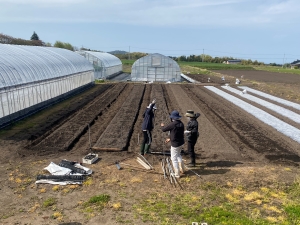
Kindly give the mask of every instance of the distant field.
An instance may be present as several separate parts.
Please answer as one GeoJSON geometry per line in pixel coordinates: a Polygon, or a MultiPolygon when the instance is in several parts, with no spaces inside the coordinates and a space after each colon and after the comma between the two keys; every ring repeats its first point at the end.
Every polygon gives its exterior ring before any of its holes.
{"type": "Polygon", "coordinates": [[[131,67],[136,60],[131,60],[123,59],[121,60],[123,65],[131,65],[131,67]]]}
{"type": "MultiPolygon", "coordinates": [[[[192,73],[196,73],[201,72],[207,73],[203,70],[259,70],[273,72],[283,73],[298,74],[300,75],[300,69],[294,69],[286,68],[271,66],[252,66],[233,64],[213,63],[191,62],[178,62],[179,65],[182,71],[189,71],[192,73]],[[202,69],[202,71],[201,70],[197,69],[202,69]]],[[[131,73],[131,68],[133,64],[136,60],[121,60],[123,64],[123,71],[131,73]]]]}
{"type": "Polygon", "coordinates": [[[188,66],[197,67],[202,69],[213,70],[253,70],[255,69],[251,66],[248,66],[235,64],[231,64],[215,63],[190,62],[179,62],[177,63],[181,66],[180,67],[184,66],[188,66]]]}
{"type": "Polygon", "coordinates": [[[254,69],[259,70],[267,71],[271,72],[286,73],[295,74],[299,74],[300,76],[300,69],[296,69],[284,68],[280,67],[268,66],[255,66],[254,69]]]}

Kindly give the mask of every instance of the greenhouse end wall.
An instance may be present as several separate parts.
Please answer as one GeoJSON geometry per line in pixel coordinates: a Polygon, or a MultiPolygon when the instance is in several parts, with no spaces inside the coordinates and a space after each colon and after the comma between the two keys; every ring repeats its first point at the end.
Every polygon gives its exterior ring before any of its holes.
{"type": "Polygon", "coordinates": [[[174,60],[169,57],[156,53],[155,54],[151,54],[143,57],[134,62],[133,67],[132,65],[131,80],[134,81],[158,81],[165,82],[169,81],[174,82],[180,82],[181,80],[181,71],[179,66],[174,60]]]}

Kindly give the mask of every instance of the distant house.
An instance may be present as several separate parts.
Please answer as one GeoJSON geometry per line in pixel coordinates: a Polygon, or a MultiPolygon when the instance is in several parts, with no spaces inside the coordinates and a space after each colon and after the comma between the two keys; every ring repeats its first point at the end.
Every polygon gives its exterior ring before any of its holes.
{"type": "Polygon", "coordinates": [[[240,60],[234,59],[236,60],[229,60],[225,63],[228,64],[237,64],[241,63],[241,60],[240,60]]]}
{"type": "Polygon", "coordinates": [[[300,68],[300,60],[297,60],[293,62],[289,65],[291,65],[291,69],[298,68],[300,68]]]}

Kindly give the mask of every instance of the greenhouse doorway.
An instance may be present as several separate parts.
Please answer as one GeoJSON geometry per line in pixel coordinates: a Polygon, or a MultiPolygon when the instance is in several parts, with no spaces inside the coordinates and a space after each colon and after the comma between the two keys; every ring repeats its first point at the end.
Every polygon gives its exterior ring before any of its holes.
{"type": "Polygon", "coordinates": [[[164,81],[165,73],[165,68],[163,67],[148,67],[147,74],[147,81],[164,81]]]}

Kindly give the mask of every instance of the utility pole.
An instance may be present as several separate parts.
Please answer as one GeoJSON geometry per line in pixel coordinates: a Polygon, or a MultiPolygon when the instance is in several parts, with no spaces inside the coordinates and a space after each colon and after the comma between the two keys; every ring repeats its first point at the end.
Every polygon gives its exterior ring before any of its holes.
{"type": "Polygon", "coordinates": [[[130,59],[130,45],[129,47],[129,61],[130,59]]]}
{"type": "Polygon", "coordinates": [[[282,69],[284,66],[285,56],[285,52],[284,54],[283,60],[282,69]]]}
{"type": "Polygon", "coordinates": [[[202,61],[203,63],[204,61],[204,50],[203,48],[202,61]]]}

